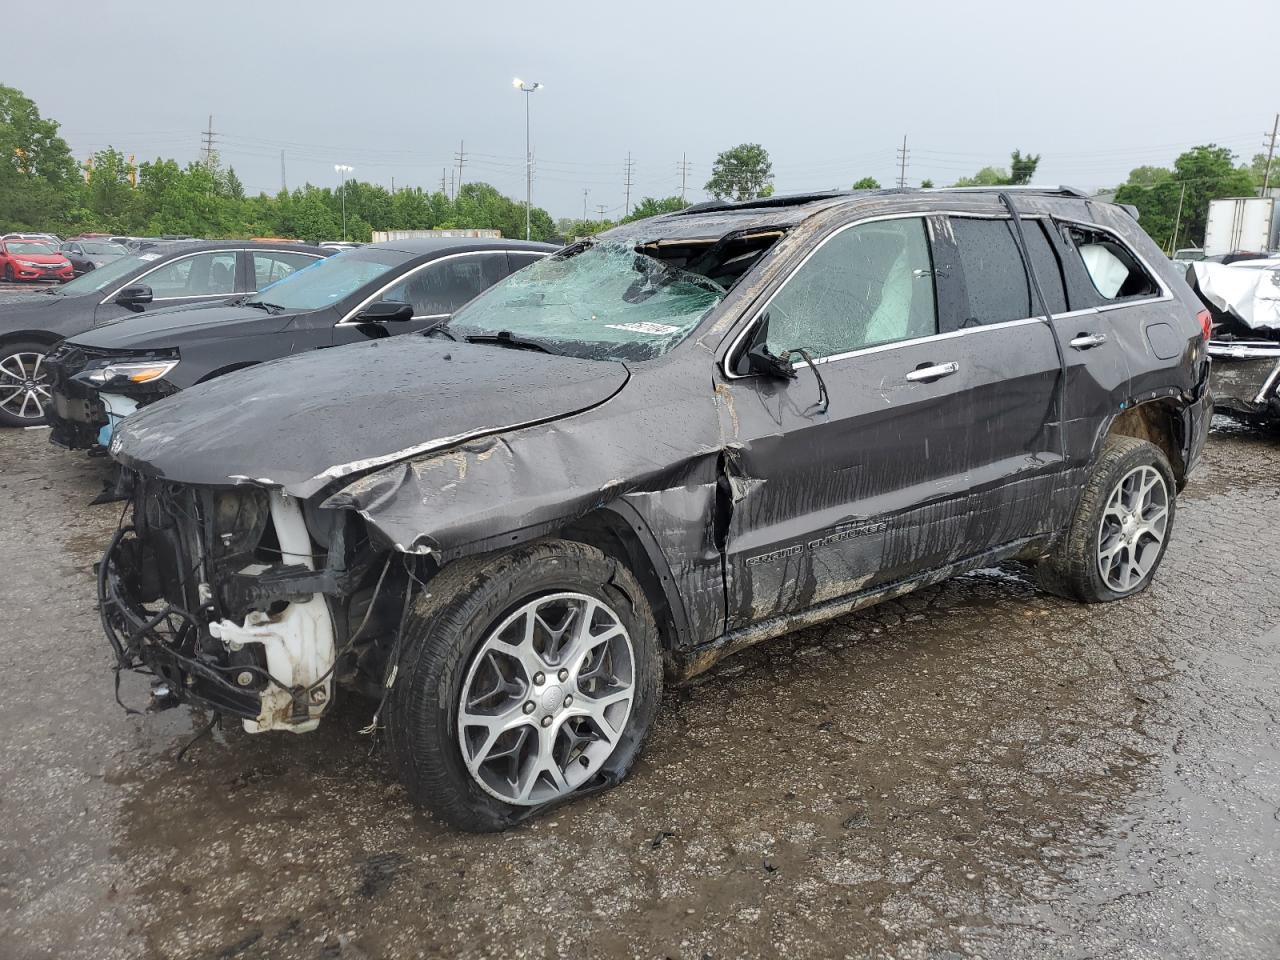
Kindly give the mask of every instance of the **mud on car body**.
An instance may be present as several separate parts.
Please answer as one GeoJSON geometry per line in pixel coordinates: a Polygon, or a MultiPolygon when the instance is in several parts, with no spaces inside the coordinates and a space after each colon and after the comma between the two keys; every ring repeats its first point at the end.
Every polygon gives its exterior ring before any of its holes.
{"type": "Polygon", "coordinates": [[[1125,598],[1149,584],[1171,535],[1176,494],[1200,455],[1209,421],[1208,363],[1194,295],[1126,210],[1060,191],[898,191],[816,195],[704,206],[624,226],[548,258],[493,287],[436,331],[325,351],[249,370],[166,399],[128,419],[111,445],[131,485],[132,512],[100,563],[100,609],[121,665],[151,671],[158,700],[203,702],[255,729],[310,730],[343,686],[367,693],[410,796],[465,829],[495,829],[626,775],[654,718],[663,679],[692,677],[735,649],[1008,557],[1035,562],[1047,588],[1087,602],[1125,598]]]}

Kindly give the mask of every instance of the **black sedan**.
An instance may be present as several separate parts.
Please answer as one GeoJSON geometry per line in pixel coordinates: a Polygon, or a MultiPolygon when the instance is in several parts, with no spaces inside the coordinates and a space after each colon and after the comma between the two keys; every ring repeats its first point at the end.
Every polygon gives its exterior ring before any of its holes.
{"type": "Polygon", "coordinates": [[[72,265],[74,276],[78,277],[129,255],[129,250],[123,245],[103,240],[89,239],[65,241],[61,244],[60,251],[72,265]]]}
{"type": "Polygon", "coordinates": [[[138,255],[122,257],[69,282],[34,297],[0,304],[0,426],[33,426],[45,423],[50,391],[44,357],[58,341],[124,317],[147,316],[159,308],[221,300],[251,292],[332,253],[315,247],[288,242],[200,241],[153,249],[138,255]]]}
{"type": "Polygon", "coordinates": [[[432,238],[389,242],[347,251],[274,283],[254,297],[182,308],[102,326],[67,340],[48,357],[46,367],[52,385],[51,439],[56,444],[77,450],[106,446],[115,424],[138,408],[187,387],[254,364],[302,352],[425,329],[446,319],[453,311],[501,279],[553,251],[554,246],[518,241],[432,238]]]}

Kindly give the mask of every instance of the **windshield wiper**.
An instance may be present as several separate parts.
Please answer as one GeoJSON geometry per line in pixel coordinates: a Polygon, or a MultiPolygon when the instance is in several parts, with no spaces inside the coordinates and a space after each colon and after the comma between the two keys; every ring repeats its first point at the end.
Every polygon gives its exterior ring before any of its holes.
{"type": "Polygon", "coordinates": [[[459,338],[445,328],[446,320],[441,322],[425,329],[422,333],[423,336],[431,336],[435,334],[439,334],[449,339],[456,342],[459,338]]]}
{"type": "Polygon", "coordinates": [[[463,338],[469,343],[486,343],[518,349],[532,350],[554,355],[557,353],[540,342],[515,337],[508,331],[500,331],[496,334],[484,334],[468,335],[463,338]]]}
{"type": "Polygon", "coordinates": [[[243,302],[242,306],[252,307],[262,309],[273,315],[283,312],[286,308],[279,305],[257,300],[243,302]]]}

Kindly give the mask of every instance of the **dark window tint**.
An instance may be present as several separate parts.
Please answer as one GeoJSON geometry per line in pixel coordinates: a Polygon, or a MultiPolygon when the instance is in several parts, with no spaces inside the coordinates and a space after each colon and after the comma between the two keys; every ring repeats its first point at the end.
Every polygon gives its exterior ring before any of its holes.
{"type": "Polygon", "coordinates": [[[952,223],[968,296],[968,311],[962,325],[969,326],[991,324],[1026,318],[1032,315],[1029,284],[1010,221],[953,219],[952,223]]]}
{"type": "MultiPolygon", "coordinates": [[[[1064,288],[1063,277],[1058,258],[1052,247],[1041,223],[1034,220],[1024,220],[1022,223],[1024,236],[1028,249],[1029,257],[1051,313],[1063,313],[1069,309],[1064,288]]],[[[1032,312],[1040,313],[1038,304],[1032,312]]]]}
{"type": "Polygon", "coordinates": [[[285,277],[316,262],[315,257],[300,253],[273,251],[256,251],[252,253],[255,289],[260,290],[285,277]]]}
{"type": "Polygon", "coordinates": [[[542,259],[545,254],[507,252],[507,257],[509,265],[510,271],[514,272],[542,259]]]}
{"type": "Polygon", "coordinates": [[[505,254],[496,254],[466,255],[428,265],[383,293],[381,299],[405,301],[413,305],[415,316],[449,315],[507,274],[505,254]]]}

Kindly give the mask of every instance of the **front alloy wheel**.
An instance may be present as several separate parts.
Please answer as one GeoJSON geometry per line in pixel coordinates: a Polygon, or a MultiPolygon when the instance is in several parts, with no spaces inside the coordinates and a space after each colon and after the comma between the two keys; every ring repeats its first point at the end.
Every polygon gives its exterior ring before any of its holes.
{"type": "Polygon", "coordinates": [[[662,663],[660,635],[648,598],[633,572],[621,561],[586,543],[548,538],[498,553],[454,560],[437,573],[416,596],[406,616],[386,709],[386,731],[391,757],[413,800],[460,829],[479,831],[503,830],[560,802],[620,783],[635,763],[661,701],[662,663]]]}
{"type": "Polygon", "coordinates": [[[498,799],[516,805],[538,805],[566,797],[596,773],[613,750],[629,718],[634,694],[635,663],[630,637],[617,614],[609,606],[581,593],[557,593],[525,603],[494,630],[479,650],[464,683],[458,705],[458,735],[465,764],[478,785],[498,799]]]}
{"type": "Polygon", "coordinates": [[[0,423],[16,426],[29,426],[43,424],[45,417],[45,406],[51,399],[48,374],[43,365],[44,351],[21,346],[16,350],[0,355],[0,423]]]}

